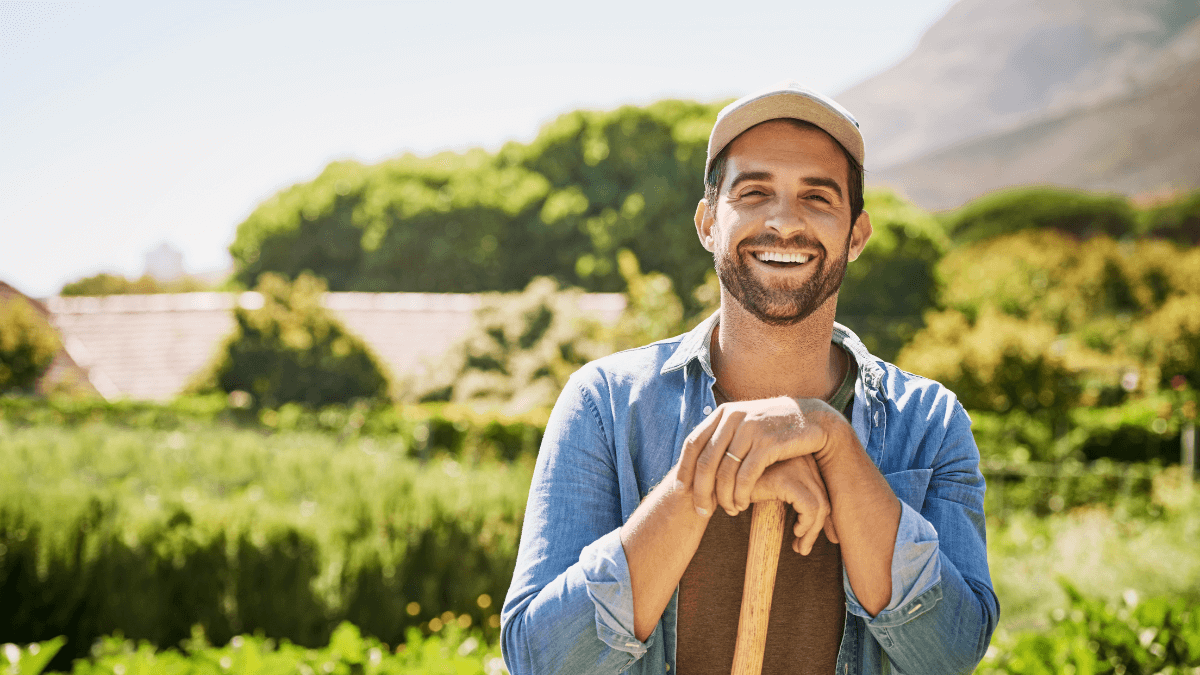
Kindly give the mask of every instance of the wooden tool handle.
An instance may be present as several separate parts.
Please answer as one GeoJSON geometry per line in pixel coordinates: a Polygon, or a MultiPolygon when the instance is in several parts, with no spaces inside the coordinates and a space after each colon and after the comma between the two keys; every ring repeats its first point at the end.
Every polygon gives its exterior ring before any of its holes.
{"type": "Polygon", "coordinates": [[[778,563],[785,526],[786,504],[780,501],[754,503],[747,561],[732,675],[761,675],[768,624],[778,563]]]}

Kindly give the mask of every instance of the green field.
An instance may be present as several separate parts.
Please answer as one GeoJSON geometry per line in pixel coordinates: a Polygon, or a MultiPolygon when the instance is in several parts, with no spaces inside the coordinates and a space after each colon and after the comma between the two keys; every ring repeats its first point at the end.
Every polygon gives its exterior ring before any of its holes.
{"type": "MultiPolygon", "coordinates": [[[[391,649],[384,672],[479,672],[496,667],[498,611],[511,574],[532,467],[532,451],[501,462],[495,439],[519,437],[509,426],[413,413],[404,433],[349,433],[340,425],[293,424],[290,431],[184,415],[133,426],[126,415],[36,419],[10,412],[0,425],[0,604],[17,609],[0,617],[0,640],[25,644],[64,635],[68,638],[53,667],[61,669],[122,661],[128,669],[154,649],[191,645],[197,628],[216,646],[192,656],[205,664],[254,649],[278,663],[321,657],[341,668],[353,663],[332,657],[338,624],[349,622],[391,649]],[[418,638],[432,659],[427,666],[396,662],[395,647],[418,638]]],[[[1126,495],[1080,492],[1096,503],[1069,504],[1042,516],[1017,485],[1006,483],[1004,507],[989,495],[989,560],[1002,611],[997,650],[1054,626],[1054,611],[1070,607],[1061,580],[1098,600],[1165,597],[1200,605],[1200,557],[1194,550],[1200,531],[1200,499],[1176,469],[1145,473],[1146,490],[1126,495]]],[[[168,651],[155,658],[160,666],[184,656],[168,651]]]]}

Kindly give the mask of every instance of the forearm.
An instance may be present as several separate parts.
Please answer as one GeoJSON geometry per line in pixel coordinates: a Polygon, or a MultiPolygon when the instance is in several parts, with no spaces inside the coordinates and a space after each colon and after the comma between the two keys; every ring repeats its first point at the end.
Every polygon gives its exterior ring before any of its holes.
{"type": "Polygon", "coordinates": [[[832,517],[840,542],[842,558],[847,577],[858,601],[874,617],[888,605],[892,594],[892,559],[901,513],[900,503],[885,479],[860,445],[850,425],[843,423],[831,426],[831,432],[825,449],[815,454],[829,496],[832,517]]]}
{"type": "Polygon", "coordinates": [[[635,637],[644,642],[654,630],[698,547],[710,516],[701,516],[696,512],[691,488],[678,482],[676,466],[642,502],[619,532],[628,566],[633,595],[635,637]]]}

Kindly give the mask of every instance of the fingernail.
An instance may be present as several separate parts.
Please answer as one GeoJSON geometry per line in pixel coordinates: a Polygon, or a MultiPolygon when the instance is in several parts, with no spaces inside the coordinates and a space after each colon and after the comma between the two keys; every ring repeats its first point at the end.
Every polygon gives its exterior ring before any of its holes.
{"type": "Polygon", "coordinates": [[[730,517],[735,517],[739,514],[736,511],[727,509],[726,511],[727,515],[732,516],[730,517]]]}
{"type": "Polygon", "coordinates": [[[708,516],[709,514],[708,510],[698,506],[696,506],[695,509],[696,513],[701,516],[708,516]]]}

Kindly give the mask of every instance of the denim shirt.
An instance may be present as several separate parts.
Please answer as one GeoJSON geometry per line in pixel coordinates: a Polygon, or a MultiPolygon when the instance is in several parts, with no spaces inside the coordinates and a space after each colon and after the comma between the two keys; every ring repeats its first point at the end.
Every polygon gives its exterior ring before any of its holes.
{"type": "MultiPolygon", "coordinates": [[[[513,578],[502,612],[502,651],[512,675],[539,673],[630,673],[660,675],[675,670],[677,592],[652,633],[644,642],[635,638],[630,573],[619,535],[620,527],[678,460],[685,437],[715,409],[710,339],[719,315],[715,314],[688,334],[596,360],[573,375],[554,407],[537,459],[513,578]]],[[[892,594],[888,605],[873,618],[860,604],[844,572],[846,621],[836,673],[971,673],[985,653],[1000,613],[987,565],[983,503],[985,487],[968,416],[953,394],[937,383],[903,371],[870,355],[854,333],[835,323],[833,339],[854,356],[859,366],[851,422],[858,439],[903,505],[891,567],[892,594]]]]}

